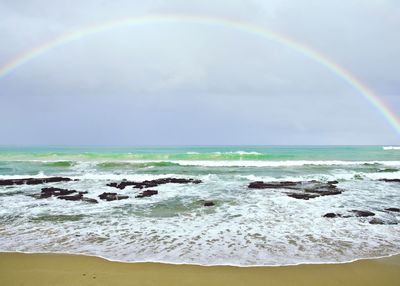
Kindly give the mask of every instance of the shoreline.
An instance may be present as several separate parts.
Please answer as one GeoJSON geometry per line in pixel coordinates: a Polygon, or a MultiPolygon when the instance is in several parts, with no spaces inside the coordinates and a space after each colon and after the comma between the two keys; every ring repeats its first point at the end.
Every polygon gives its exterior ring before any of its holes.
{"type": "Polygon", "coordinates": [[[227,285],[231,286],[246,285],[339,285],[347,286],[364,285],[400,285],[400,255],[376,259],[366,259],[353,262],[334,264],[306,264],[286,266],[264,266],[248,267],[226,266],[205,266],[182,264],[173,264],[146,262],[115,262],[92,256],[68,254],[32,254],[12,252],[0,252],[0,285],[30,285],[34,286],[45,285],[186,285],[227,285]]]}
{"type": "Polygon", "coordinates": [[[303,262],[283,264],[267,264],[263,265],[259,264],[250,264],[246,265],[238,264],[207,264],[188,262],[178,262],[157,260],[129,261],[114,259],[99,255],[93,254],[84,253],[62,252],[41,252],[19,251],[14,251],[0,250],[0,256],[3,254],[16,254],[39,255],[52,255],[71,256],[86,257],[97,258],[102,259],[108,262],[116,263],[129,264],[144,264],[149,263],[171,265],[182,266],[189,265],[187,266],[210,267],[228,267],[247,268],[270,267],[289,267],[293,266],[314,265],[337,265],[355,263],[353,262],[387,259],[394,257],[399,257],[400,261],[400,252],[392,254],[377,256],[358,258],[353,259],[344,261],[331,261],[325,262],[321,261],[317,262],[303,262]]]}

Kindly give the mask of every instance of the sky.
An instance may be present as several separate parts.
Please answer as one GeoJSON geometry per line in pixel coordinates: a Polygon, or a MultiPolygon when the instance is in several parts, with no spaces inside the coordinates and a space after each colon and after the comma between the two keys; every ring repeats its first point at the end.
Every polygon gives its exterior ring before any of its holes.
{"type": "MultiPolygon", "coordinates": [[[[291,47],[241,30],[202,23],[178,22],[171,23],[156,22],[138,26],[126,26],[90,35],[49,50],[0,78],[0,145],[278,145],[359,144],[363,145],[400,144],[400,135],[380,112],[357,91],[335,73],[291,47]]],[[[139,1],[135,0],[111,1],[0,0],[0,66],[28,51],[64,34],[90,26],[120,19],[160,15],[177,15],[218,18],[243,23],[272,31],[320,52],[355,76],[368,87],[400,118],[400,39],[398,29],[400,25],[400,0],[354,0],[346,1],[324,0],[220,0],[207,1],[161,0],[139,1]]]]}

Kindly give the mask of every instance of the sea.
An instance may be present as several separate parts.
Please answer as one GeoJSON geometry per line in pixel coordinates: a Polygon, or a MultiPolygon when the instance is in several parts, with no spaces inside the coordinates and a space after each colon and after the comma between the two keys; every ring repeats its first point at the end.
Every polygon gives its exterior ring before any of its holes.
{"type": "Polygon", "coordinates": [[[272,265],[288,265],[308,263],[338,263],[367,258],[387,256],[400,253],[400,214],[396,209],[400,208],[400,148],[396,146],[226,146],[110,147],[4,147],[0,148],[0,180],[28,178],[68,177],[71,181],[49,183],[0,186],[0,252],[67,253],[92,255],[123,262],[159,262],[183,264],[253,266],[272,265]],[[284,187],[253,189],[248,184],[259,181],[267,183],[288,182],[310,182],[325,183],[334,181],[340,194],[301,199],[287,196],[292,190],[284,187]],[[142,182],[161,178],[179,178],[201,180],[198,184],[165,183],[148,189],[157,190],[158,194],[147,197],[136,197],[146,190],[128,186],[122,190],[108,185],[125,181],[142,182]],[[86,192],[85,197],[96,199],[98,203],[62,200],[55,197],[42,198],[34,197],[46,186],[86,192]],[[103,192],[112,192],[129,197],[121,200],[108,201],[98,198],[103,192]],[[371,212],[370,216],[357,216],[355,210],[371,212]],[[337,217],[324,217],[328,213],[333,213],[337,217]]]}

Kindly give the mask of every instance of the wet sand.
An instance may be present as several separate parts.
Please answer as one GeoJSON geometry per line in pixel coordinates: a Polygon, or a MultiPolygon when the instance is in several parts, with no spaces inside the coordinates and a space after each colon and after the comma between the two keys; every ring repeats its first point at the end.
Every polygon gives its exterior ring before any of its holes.
{"type": "Polygon", "coordinates": [[[0,253],[0,285],[8,286],[15,285],[30,285],[34,286],[57,285],[168,285],[178,286],[183,285],[187,286],[191,285],[208,286],[217,285],[221,286],[226,285],[232,286],[271,285],[277,286],[282,285],[305,285],[309,286],[318,285],[328,286],[333,285],[349,286],[364,285],[400,285],[400,255],[387,258],[365,260],[342,264],[307,265],[272,267],[245,267],[176,265],[156,263],[129,263],[111,262],[101,258],[76,255],[5,253],[0,253]]]}

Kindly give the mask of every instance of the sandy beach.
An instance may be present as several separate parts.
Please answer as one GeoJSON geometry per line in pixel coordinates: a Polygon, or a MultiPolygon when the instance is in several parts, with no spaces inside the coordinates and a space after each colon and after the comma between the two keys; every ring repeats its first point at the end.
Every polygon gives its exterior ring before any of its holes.
{"type": "Polygon", "coordinates": [[[241,285],[309,285],[340,285],[344,286],[349,285],[353,286],[360,285],[400,285],[400,255],[386,258],[365,260],[342,264],[308,265],[273,267],[247,267],[213,266],[175,265],[156,263],[129,263],[111,262],[101,258],[76,255],[42,254],[0,253],[0,285],[30,285],[34,286],[55,285],[228,285],[232,286],[241,285]]]}

